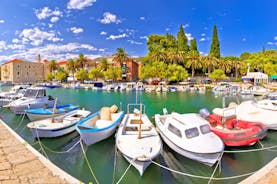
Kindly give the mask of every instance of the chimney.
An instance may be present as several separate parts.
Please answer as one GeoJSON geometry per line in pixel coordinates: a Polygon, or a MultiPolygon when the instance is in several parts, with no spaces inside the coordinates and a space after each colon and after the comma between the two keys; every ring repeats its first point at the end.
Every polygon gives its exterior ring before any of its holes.
{"type": "Polygon", "coordinates": [[[41,58],[40,54],[38,54],[37,61],[39,63],[41,63],[41,58]]]}

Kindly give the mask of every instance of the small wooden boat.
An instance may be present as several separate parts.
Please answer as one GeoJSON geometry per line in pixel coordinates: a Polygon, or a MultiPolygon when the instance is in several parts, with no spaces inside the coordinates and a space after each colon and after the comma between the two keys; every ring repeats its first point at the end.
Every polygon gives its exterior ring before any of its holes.
{"type": "Polygon", "coordinates": [[[80,135],[85,144],[90,145],[105,139],[111,136],[115,131],[124,116],[124,112],[123,111],[117,112],[117,108],[116,106],[112,106],[111,108],[107,107],[103,107],[101,110],[96,113],[93,114],[82,120],[77,124],[76,129],[80,135]]]}
{"type": "Polygon", "coordinates": [[[259,122],[252,122],[241,120],[237,120],[235,114],[231,113],[235,110],[231,110],[234,108],[226,108],[225,111],[229,111],[229,113],[224,113],[224,111],[215,110],[212,112],[223,112],[223,115],[222,113],[218,113],[210,114],[206,112],[201,111],[200,113],[207,118],[211,125],[211,131],[213,132],[220,137],[227,146],[243,146],[252,145],[259,141],[261,139],[265,137],[267,132],[267,126],[259,122]]]}
{"type": "Polygon", "coordinates": [[[137,104],[128,104],[127,109],[127,113],[124,117],[118,129],[116,136],[116,145],[117,147],[123,155],[126,160],[132,164],[139,172],[142,176],[145,170],[151,163],[151,161],[159,155],[162,149],[162,142],[157,132],[145,113],[145,107],[142,103],[141,105],[137,104]],[[140,111],[137,109],[134,110],[134,113],[129,113],[131,107],[137,107],[140,106],[140,111]],[[144,106],[144,110],[142,110],[142,106],[144,106]]]}
{"type": "Polygon", "coordinates": [[[25,110],[25,111],[27,115],[30,120],[30,121],[34,121],[42,119],[50,118],[54,116],[57,116],[65,114],[71,111],[79,109],[81,107],[78,105],[76,106],[71,104],[68,104],[64,105],[59,105],[54,108],[41,108],[31,109],[25,110]]]}
{"type": "Polygon", "coordinates": [[[59,116],[42,120],[36,121],[31,122],[27,124],[27,127],[31,130],[33,137],[43,137],[48,138],[61,136],[72,132],[75,130],[75,127],[78,122],[89,115],[92,112],[85,110],[75,110],[66,114],[59,116]]]}
{"type": "Polygon", "coordinates": [[[217,160],[219,159],[221,154],[224,149],[224,145],[221,139],[216,135],[210,131],[210,127],[209,123],[203,118],[199,115],[194,113],[182,114],[176,113],[174,112],[170,114],[164,113],[166,115],[155,114],[155,123],[159,133],[166,144],[173,150],[181,155],[200,162],[210,166],[214,165],[217,160]]]}

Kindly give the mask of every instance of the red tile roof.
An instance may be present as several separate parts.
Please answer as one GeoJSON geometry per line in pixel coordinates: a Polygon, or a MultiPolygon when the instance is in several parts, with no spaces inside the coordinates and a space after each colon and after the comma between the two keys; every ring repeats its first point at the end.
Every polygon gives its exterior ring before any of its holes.
{"type": "Polygon", "coordinates": [[[3,66],[5,64],[11,63],[22,62],[22,60],[18,59],[15,59],[8,61],[4,63],[3,62],[3,66]]]}
{"type": "Polygon", "coordinates": [[[58,61],[57,64],[59,65],[63,65],[67,64],[67,61],[58,61]]]}

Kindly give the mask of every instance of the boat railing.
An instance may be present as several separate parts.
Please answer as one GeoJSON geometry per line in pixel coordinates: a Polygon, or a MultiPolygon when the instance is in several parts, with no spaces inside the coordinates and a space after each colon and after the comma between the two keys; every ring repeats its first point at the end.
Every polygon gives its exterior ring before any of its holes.
{"type": "Polygon", "coordinates": [[[128,104],[127,107],[127,113],[129,114],[131,112],[130,109],[134,110],[135,108],[140,109],[140,105],[142,105],[142,114],[145,114],[146,113],[145,108],[146,108],[144,104],[128,104]]]}

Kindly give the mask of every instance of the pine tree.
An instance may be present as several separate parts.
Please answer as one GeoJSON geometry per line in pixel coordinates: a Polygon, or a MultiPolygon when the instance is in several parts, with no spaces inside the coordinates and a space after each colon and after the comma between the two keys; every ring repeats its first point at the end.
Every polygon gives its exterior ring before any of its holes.
{"type": "Polygon", "coordinates": [[[220,45],[217,32],[217,28],[216,25],[214,25],[212,39],[212,43],[210,48],[210,52],[209,55],[211,56],[219,59],[220,57],[220,45]]]}
{"type": "Polygon", "coordinates": [[[183,27],[181,24],[180,27],[179,31],[177,35],[177,47],[178,51],[185,51],[183,52],[188,53],[189,49],[188,42],[188,40],[184,32],[183,27]]]}

